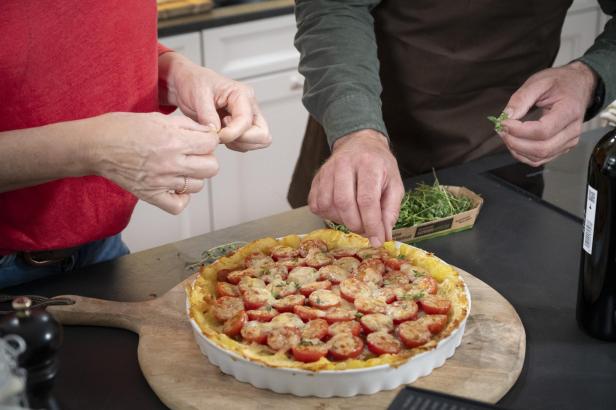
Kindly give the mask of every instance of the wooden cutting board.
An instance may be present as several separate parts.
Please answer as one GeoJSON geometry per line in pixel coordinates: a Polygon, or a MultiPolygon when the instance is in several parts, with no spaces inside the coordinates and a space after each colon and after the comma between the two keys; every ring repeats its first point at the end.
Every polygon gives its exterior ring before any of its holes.
{"type": "MultiPolygon", "coordinates": [[[[192,278],[181,283],[159,298],[144,302],[115,302],[76,296],[67,296],[76,300],[76,305],[48,307],[63,325],[92,325],[124,328],[139,334],[138,360],[145,377],[162,402],[171,408],[180,410],[209,408],[216,409],[385,409],[400,389],[350,398],[304,398],[258,389],[222,373],[202,355],[195,341],[185,310],[185,287],[192,278]]],[[[523,365],[526,344],[524,327],[513,307],[497,292],[482,281],[459,269],[470,290],[472,299],[472,307],[463,339],[454,356],[428,376],[419,379],[412,385],[487,402],[495,403],[508,391],[518,378],[523,365]]]]}

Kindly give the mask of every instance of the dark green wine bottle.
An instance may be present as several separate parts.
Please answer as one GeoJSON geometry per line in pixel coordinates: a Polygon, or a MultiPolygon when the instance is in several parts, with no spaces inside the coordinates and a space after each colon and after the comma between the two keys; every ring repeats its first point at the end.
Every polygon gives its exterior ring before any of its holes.
{"type": "Polygon", "coordinates": [[[616,341],[616,130],[611,130],[596,145],[590,158],[588,172],[588,181],[586,197],[586,207],[579,279],[577,309],[577,319],[580,326],[592,336],[605,340],[616,341]]]}

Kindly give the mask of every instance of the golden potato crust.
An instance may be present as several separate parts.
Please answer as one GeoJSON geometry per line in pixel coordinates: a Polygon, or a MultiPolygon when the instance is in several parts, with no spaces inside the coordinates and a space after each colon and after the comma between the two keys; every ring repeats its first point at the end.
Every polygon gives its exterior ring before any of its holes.
{"type": "Polygon", "coordinates": [[[269,252],[274,246],[283,245],[297,249],[301,241],[307,239],[321,239],[327,243],[329,250],[340,248],[370,248],[369,240],[356,234],[348,234],[328,229],[320,229],[301,237],[297,235],[290,235],[279,239],[265,238],[254,241],[239,249],[231,256],[221,258],[210,265],[202,267],[199,276],[187,290],[190,305],[189,310],[190,317],[195,320],[205,337],[221,348],[232,352],[248,360],[260,363],[269,367],[299,369],[311,371],[336,370],[336,371],[369,367],[387,364],[398,367],[417,354],[434,349],[439,341],[447,337],[457,328],[467,315],[469,303],[466,296],[464,283],[455,269],[432,254],[405,244],[399,246],[394,242],[387,242],[383,246],[392,257],[402,258],[429,274],[438,281],[438,296],[449,300],[451,305],[446,326],[425,345],[412,349],[404,348],[397,354],[387,354],[366,359],[349,359],[342,361],[331,361],[325,357],[315,362],[305,363],[294,360],[283,353],[274,353],[265,346],[254,344],[247,344],[233,339],[222,333],[222,325],[213,317],[211,308],[216,298],[215,289],[219,271],[243,266],[245,258],[255,252],[269,252]]]}

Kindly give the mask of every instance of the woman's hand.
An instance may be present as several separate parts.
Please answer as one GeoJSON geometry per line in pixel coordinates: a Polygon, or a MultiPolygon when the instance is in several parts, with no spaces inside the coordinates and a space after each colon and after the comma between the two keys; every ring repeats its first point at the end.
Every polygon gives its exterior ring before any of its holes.
{"type": "Polygon", "coordinates": [[[219,131],[220,142],[225,144],[231,149],[242,152],[268,147],[271,143],[271,137],[268,126],[258,107],[253,89],[239,82],[228,79],[211,70],[193,63],[186,58],[175,52],[163,53],[159,58],[160,77],[166,85],[161,95],[165,103],[178,106],[183,113],[203,125],[210,125],[219,131]]]}
{"type": "Polygon", "coordinates": [[[213,153],[219,142],[218,134],[212,128],[197,123],[188,118],[180,116],[168,116],[157,113],[111,113],[83,121],[83,123],[90,131],[87,156],[91,165],[93,173],[109,179],[139,198],[173,214],[178,214],[187,206],[191,193],[199,192],[204,186],[204,179],[213,177],[217,173],[219,165],[213,153]]]}

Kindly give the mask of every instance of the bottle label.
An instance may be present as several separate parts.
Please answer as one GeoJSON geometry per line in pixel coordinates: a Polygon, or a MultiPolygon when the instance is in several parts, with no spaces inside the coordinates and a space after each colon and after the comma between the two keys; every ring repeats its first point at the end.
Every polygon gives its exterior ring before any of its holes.
{"type": "Polygon", "coordinates": [[[597,197],[597,190],[588,185],[587,199],[584,228],[583,248],[590,256],[592,253],[593,238],[595,218],[597,197]]]}

